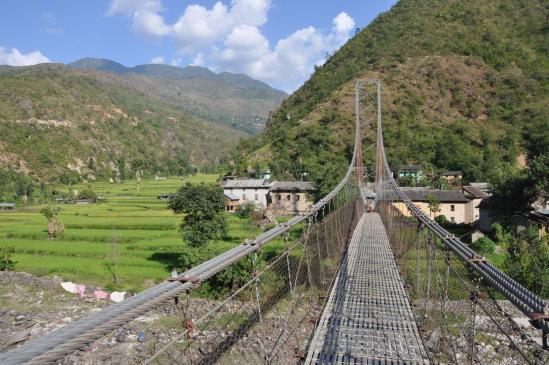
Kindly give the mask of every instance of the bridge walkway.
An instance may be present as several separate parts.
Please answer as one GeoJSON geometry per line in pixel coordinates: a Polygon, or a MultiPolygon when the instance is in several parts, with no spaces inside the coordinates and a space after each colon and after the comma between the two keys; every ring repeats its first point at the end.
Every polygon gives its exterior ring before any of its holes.
{"type": "Polygon", "coordinates": [[[426,352],[419,334],[413,313],[396,265],[385,229],[378,213],[365,213],[356,228],[320,321],[314,334],[305,364],[429,364],[426,352]]]}

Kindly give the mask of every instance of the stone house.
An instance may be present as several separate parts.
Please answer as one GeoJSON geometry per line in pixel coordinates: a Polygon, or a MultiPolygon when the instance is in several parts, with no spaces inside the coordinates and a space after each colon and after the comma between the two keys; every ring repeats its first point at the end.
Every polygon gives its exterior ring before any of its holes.
{"type": "Polygon", "coordinates": [[[238,206],[239,198],[235,194],[229,193],[224,193],[224,194],[226,198],[226,211],[230,212],[234,212],[235,211],[237,206],[238,206]]]}
{"type": "MultiPolygon", "coordinates": [[[[401,187],[402,191],[427,215],[434,219],[439,216],[445,216],[450,222],[458,224],[467,223],[472,223],[471,221],[467,221],[466,217],[471,216],[466,213],[469,201],[461,191],[451,190],[438,190],[420,187],[413,188],[405,187],[401,187]],[[429,197],[433,197],[440,202],[439,212],[430,212],[429,205],[429,197]]],[[[393,204],[406,216],[411,216],[404,202],[396,201],[393,204]]]]}
{"type": "Polygon", "coordinates": [[[514,215],[512,219],[512,222],[515,227],[517,234],[531,227],[535,227],[536,230],[540,238],[549,234],[549,210],[542,210],[538,211],[526,212],[514,215]]]}
{"type": "Polygon", "coordinates": [[[270,196],[272,202],[268,206],[276,215],[297,214],[307,211],[314,203],[309,195],[314,189],[312,182],[286,181],[275,181],[271,187],[270,196]]]}
{"type": "Polygon", "coordinates": [[[12,202],[0,202],[0,210],[14,210],[16,204],[12,202]]]}
{"type": "Polygon", "coordinates": [[[480,218],[480,204],[483,199],[487,197],[487,194],[481,191],[481,190],[469,185],[469,186],[462,186],[462,192],[469,201],[468,206],[466,212],[466,216],[465,221],[472,223],[477,223],[480,218]]]}
{"type": "Polygon", "coordinates": [[[267,195],[271,187],[271,183],[264,179],[225,179],[222,184],[223,190],[225,195],[230,197],[228,199],[227,206],[236,206],[248,202],[252,202],[261,208],[265,208],[268,206],[267,199],[267,195]],[[231,203],[229,205],[229,199],[231,203]]]}
{"type": "Polygon", "coordinates": [[[445,171],[441,173],[441,177],[445,178],[450,185],[459,185],[463,179],[463,175],[462,171],[445,171]]]}

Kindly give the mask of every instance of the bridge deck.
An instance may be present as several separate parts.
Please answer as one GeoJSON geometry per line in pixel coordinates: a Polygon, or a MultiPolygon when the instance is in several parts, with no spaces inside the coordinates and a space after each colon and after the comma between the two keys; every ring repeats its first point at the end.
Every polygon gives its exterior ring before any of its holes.
{"type": "Polygon", "coordinates": [[[386,232],[380,217],[377,213],[365,213],[356,228],[327,304],[313,338],[305,364],[428,364],[427,356],[417,328],[416,323],[391,250],[386,232]]]}

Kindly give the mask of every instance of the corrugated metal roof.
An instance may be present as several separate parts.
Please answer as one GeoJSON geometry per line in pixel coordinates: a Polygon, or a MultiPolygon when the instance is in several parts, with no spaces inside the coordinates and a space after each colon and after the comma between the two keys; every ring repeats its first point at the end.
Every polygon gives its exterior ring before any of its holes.
{"type": "Polygon", "coordinates": [[[271,185],[267,180],[263,179],[235,179],[233,180],[227,180],[223,182],[223,188],[229,188],[227,189],[236,188],[255,188],[259,189],[260,188],[265,189],[270,187],[271,185]]]}
{"type": "Polygon", "coordinates": [[[445,176],[458,176],[463,175],[462,171],[445,171],[440,175],[445,176]]]}
{"type": "Polygon", "coordinates": [[[235,201],[239,200],[238,196],[234,195],[236,194],[228,193],[223,194],[229,199],[233,201],[235,201]]]}
{"type": "Polygon", "coordinates": [[[13,207],[17,204],[14,203],[8,202],[0,202],[0,207],[13,207]]]}
{"type": "Polygon", "coordinates": [[[472,186],[463,186],[463,190],[474,198],[483,198],[487,196],[487,194],[486,194],[477,188],[476,188],[472,186]]]}
{"type": "Polygon", "coordinates": [[[272,191],[310,191],[314,190],[314,186],[311,182],[289,181],[275,181],[272,187],[272,191]]]}
{"type": "Polygon", "coordinates": [[[428,197],[432,196],[441,202],[468,202],[464,195],[461,191],[453,190],[439,190],[424,188],[417,188],[403,187],[402,190],[412,201],[419,201],[423,202],[428,201],[428,197]]]}

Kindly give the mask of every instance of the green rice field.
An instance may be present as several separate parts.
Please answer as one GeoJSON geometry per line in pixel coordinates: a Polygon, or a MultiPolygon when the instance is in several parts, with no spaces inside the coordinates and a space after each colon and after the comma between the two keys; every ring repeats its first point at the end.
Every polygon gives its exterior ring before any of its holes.
{"type": "MultiPolygon", "coordinates": [[[[53,240],[48,238],[46,218],[39,213],[42,206],[21,207],[15,210],[0,212],[0,247],[9,246],[14,248],[15,270],[28,272],[39,275],[59,275],[65,280],[105,287],[112,287],[113,277],[109,268],[112,240],[115,235],[119,254],[119,289],[138,291],[168,277],[171,269],[177,262],[179,256],[187,247],[180,235],[177,227],[182,218],[173,214],[167,207],[167,200],[157,200],[157,195],[175,192],[184,183],[214,183],[218,175],[199,175],[185,178],[169,178],[165,180],[143,180],[138,193],[135,180],[118,183],[98,182],[73,186],[69,189],[80,190],[90,188],[98,195],[107,198],[103,202],[87,205],[60,204],[59,220],[65,225],[65,232],[62,238],[53,240]]],[[[209,243],[219,249],[229,248],[260,233],[259,229],[247,220],[229,215],[229,240],[209,243]]]]}

